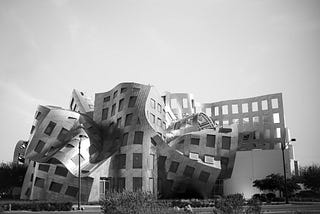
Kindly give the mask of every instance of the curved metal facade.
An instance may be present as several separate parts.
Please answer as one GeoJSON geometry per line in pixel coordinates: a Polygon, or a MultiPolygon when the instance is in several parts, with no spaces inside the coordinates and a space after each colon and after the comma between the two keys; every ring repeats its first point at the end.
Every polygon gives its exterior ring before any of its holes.
{"type": "MultiPolygon", "coordinates": [[[[53,106],[39,106],[36,112],[30,135],[29,141],[22,145],[28,145],[25,149],[25,158],[29,166],[25,177],[21,195],[21,199],[54,200],[70,200],[75,201],[79,192],[77,183],[79,174],[79,144],[81,145],[80,156],[81,182],[82,186],[81,197],[83,201],[97,201],[109,190],[121,191],[125,189],[131,191],[142,190],[160,194],[164,198],[197,196],[207,198],[216,193],[220,185],[223,180],[231,177],[234,165],[236,151],[255,148],[273,149],[275,141],[253,138],[250,134],[257,130],[263,132],[267,129],[274,129],[283,136],[284,124],[281,94],[277,94],[247,99],[205,104],[196,103],[191,94],[182,93],[176,94],[167,93],[162,97],[153,86],[134,83],[121,83],[108,92],[95,94],[94,104],[81,91],[73,90],[69,110],[53,106]],[[244,103],[263,102],[267,100],[267,110],[258,104],[258,110],[254,111],[249,107],[245,112],[242,107],[244,103]],[[258,116],[263,125],[259,126],[251,121],[258,116]],[[234,123],[235,119],[246,122],[248,117],[249,125],[244,122],[234,123]],[[277,109],[271,104],[277,98],[277,109]],[[271,116],[273,124],[269,123],[271,116]],[[245,134],[247,143],[243,140],[245,134]],[[262,143],[269,146],[262,147],[262,143]],[[258,146],[252,147],[255,142],[258,146]]],[[[273,135],[274,131],[270,131],[269,135],[273,135]]],[[[283,138],[277,138],[281,143],[283,138]]],[[[222,190],[218,191],[221,195],[222,190]]]]}

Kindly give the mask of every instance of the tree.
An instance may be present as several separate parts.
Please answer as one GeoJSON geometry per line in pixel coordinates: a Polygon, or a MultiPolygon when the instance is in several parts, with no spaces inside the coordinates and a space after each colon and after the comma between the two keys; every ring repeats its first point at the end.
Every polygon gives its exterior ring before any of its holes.
{"type": "MultiPolygon", "coordinates": [[[[273,174],[266,176],[266,178],[258,180],[256,180],[253,182],[253,186],[256,187],[262,191],[268,190],[273,192],[274,191],[279,191],[281,196],[282,191],[283,193],[284,191],[284,178],[282,175],[276,174],[273,174]]],[[[291,194],[296,190],[300,189],[300,187],[297,183],[296,179],[292,178],[288,178],[290,179],[287,179],[287,190],[289,194],[291,194]]]]}
{"type": "Polygon", "coordinates": [[[15,163],[0,163],[0,197],[8,198],[12,197],[12,191],[14,187],[21,187],[23,183],[24,177],[28,166],[15,163]]]}
{"type": "Polygon", "coordinates": [[[304,185],[312,190],[316,192],[320,192],[320,165],[313,164],[313,165],[305,167],[300,169],[301,173],[301,180],[304,185]]]}

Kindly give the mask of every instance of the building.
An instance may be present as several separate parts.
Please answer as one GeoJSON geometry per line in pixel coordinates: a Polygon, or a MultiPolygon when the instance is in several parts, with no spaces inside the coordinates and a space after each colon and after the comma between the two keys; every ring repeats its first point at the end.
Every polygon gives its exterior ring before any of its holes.
{"type": "MultiPolygon", "coordinates": [[[[76,200],[79,193],[78,178],[81,177],[81,200],[86,201],[98,201],[107,191],[114,190],[120,191],[125,190],[133,191],[140,190],[158,193],[164,198],[178,198],[195,197],[207,198],[217,194],[227,194],[242,191],[236,184],[240,179],[246,184],[245,195],[248,196],[255,191],[252,186],[252,179],[263,178],[267,172],[281,173],[282,165],[279,147],[281,143],[287,142],[281,93],[246,99],[201,104],[196,102],[191,94],[176,94],[167,92],[161,96],[154,86],[131,83],[121,83],[108,92],[96,93],[94,103],[81,92],[74,89],[68,109],[52,106],[39,106],[36,112],[29,139],[23,156],[29,164],[22,188],[21,198],[35,200],[76,200]],[[266,169],[255,176],[246,176],[257,172],[253,166],[248,172],[248,166],[254,164],[258,168],[266,169]],[[267,161],[272,156],[272,163],[267,161]],[[262,153],[256,157],[252,154],[262,153]]],[[[289,149],[286,153],[288,176],[295,169],[293,151],[289,149]]],[[[15,152],[21,147],[20,143],[15,152]]]]}

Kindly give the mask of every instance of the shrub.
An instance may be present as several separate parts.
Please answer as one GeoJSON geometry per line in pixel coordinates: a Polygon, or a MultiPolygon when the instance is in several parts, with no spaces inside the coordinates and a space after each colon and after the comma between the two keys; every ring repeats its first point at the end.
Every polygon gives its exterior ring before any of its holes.
{"type": "Polygon", "coordinates": [[[123,192],[111,192],[107,193],[105,197],[101,202],[103,212],[107,214],[126,214],[128,213],[133,214],[142,213],[146,214],[157,213],[161,214],[168,213],[176,213],[173,209],[168,207],[170,204],[166,201],[157,200],[156,196],[150,193],[139,191],[135,192],[125,191],[123,192]]]}
{"type": "Polygon", "coordinates": [[[277,197],[276,196],[274,193],[267,193],[266,195],[267,201],[272,202],[270,201],[275,201],[273,200],[277,197]]]}
{"type": "MultiPolygon", "coordinates": [[[[11,205],[11,210],[22,210],[41,211],[69,211],[72,209],[72,205],[74,205],[70,202],[48,202],[28,201],[22,201],[20,202],[19,201],[10,203],[11,205]]],[[[3,204],[5,210],[9,210],[9,203],[5,203],[7,204],[3,204]]]]}

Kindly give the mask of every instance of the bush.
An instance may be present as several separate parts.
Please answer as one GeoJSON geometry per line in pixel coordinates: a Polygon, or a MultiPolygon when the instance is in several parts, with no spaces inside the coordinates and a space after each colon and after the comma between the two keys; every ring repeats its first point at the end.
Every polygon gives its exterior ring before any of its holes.
{"type": "Polygon", "coordinates": [[[173,209],[168,207],[170,204],[166,201],[157,200],[156,196],[150,193],[140,191],[136,192],[125,191],[123,192],[110,192],[106,194],[105,199],[101,200],[101,204],[103,212],[107,214],[125,214],[129,213],[134,214],[141,213],[146,214],[157,213],[161,214],[168,213],[176,213],[173,209]]]}
{"type": "MultiPolygon", "coordinates": [[[[72,209],[72,205],[74,205],[70,202],[47,202],[29,201],[24,201],[20,202],[14,202],[10,203],[11,205],[11,210],[20,210],[39,211],[69,211],[72,209]]],[[[2,205],[4,208],[4,210],[9,210],[9,203],[5,203],[7,204],[2,204],[2,205]]]]}
{"type": "Polygon", "coordinates": [[[267,193],[266,196],[268,202],[270,202],[274,201],[274,200],[276,197],[277,196],[273,193],[267,193]]]}

